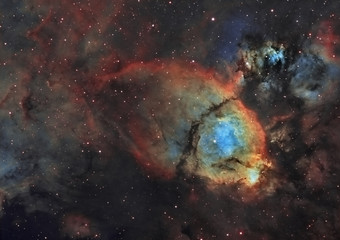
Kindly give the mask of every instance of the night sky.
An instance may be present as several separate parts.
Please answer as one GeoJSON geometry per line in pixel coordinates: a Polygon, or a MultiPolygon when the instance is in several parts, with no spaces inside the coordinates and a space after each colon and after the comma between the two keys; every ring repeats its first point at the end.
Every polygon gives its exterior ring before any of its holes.
{"type": "Polygon", "coordinates": [[[340,2],[336,0],[173,0],[169,1],[157,0],[0,0],[0,240],[95,240],[233,240],[340,239],[340,2]]]}

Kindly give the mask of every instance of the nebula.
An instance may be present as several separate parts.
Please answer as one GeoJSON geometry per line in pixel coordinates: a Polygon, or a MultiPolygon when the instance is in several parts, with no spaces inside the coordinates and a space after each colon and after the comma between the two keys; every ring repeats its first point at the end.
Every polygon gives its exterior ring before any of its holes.
{"type": "Polygon", "coordinates": [[[229,184],[242,181],[249,185],[256,183],[265,167],[270,165],[266,158],[264,133],[256,119],[256,116],[244,107],[241,103],[236,100],[230,100],[223,103],[203,118],[201,123],[197,123],[191,128],[196,130],[193,134],[193,139],[191,143],[190,155],[185,157],[186,167],[193,171],[197,171],[199,175],[206,176],[217,183],[229,184]]]}
{"type": "Polygon", "coordinates": [[[0,239],[20,240],[39,239],[125,239],[195,240],[200,239],[340,239],[339,132],[340,33],[339,0],[309,1],[298,0],[276,1],[181,1],[121,0],[51,1],[34,0],[30,1],[3,1],[0,5],[0,155],[0,239]]]}

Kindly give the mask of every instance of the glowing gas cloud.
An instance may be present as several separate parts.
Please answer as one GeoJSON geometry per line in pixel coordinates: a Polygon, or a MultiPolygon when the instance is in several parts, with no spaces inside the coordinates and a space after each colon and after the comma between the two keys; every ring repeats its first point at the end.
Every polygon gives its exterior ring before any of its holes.
{"type": "Polygon", "coordinates": [[[114,116],[125,128],[127,142],[134,144],[133,153],[142,167],[150,174],[167,178],[175,177],[179,171],[187,175],[195,175],[205,178],[209,184],[228,184],[239,183],[250,186],[258,182],[261,178],[262,172],[269,166],[265,151],[265,135],[255,113],[246,108],[237,97],[239,87],[238,83],[242,75],[237,73],[229,79],[225,79],[196,66],[182,68],[179,64],[172,63],[163,65],[149,64],[138,64],[130,67],[127,71],[111,77],[118,80],[106,83],[118,93],[114,105],[119,106],[128,105],[135,109],[127,116],[114,116]],[[134,98],[129,101],[123,90],[129,83],[130,79],[134,79],[134,85],[138,91],[134,92],[134,98]]]}

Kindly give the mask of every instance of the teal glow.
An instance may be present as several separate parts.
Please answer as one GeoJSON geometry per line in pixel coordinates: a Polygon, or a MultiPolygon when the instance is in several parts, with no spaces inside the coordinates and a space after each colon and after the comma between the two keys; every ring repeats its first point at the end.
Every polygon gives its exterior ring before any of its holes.
{"type": "Polygon", "coordinates": [[[276,65],[280,60],[283,65],[285,63],[284,54],[284,53],[283,49],[281,49],[277,51],[272,51],[268,56],[268,60],[271,65],[276,65]]]}
{"type": "Polygon", "coordinates": [[[219,159],[231,157],[234,153],[245,145],[241,138],[242,127],[238,118],[232,118],[227,120],[221,121],[217,121],[213,124],[206,125],[201,132],[201,137],[198,146],[201,150],[204,155],[203,160],[206,164],[212,164],[219,160],[219,159]]]}

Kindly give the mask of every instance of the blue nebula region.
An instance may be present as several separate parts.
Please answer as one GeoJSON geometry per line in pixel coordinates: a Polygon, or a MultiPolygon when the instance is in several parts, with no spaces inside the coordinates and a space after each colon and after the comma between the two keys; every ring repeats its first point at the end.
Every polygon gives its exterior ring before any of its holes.
{"type": "Polygon", "coordinates": [[[283,49],[279,49],[281,50],[271,52],[268,57],[268,60],[271,65],[276,65],[280,60],[283,65],[285,62],[284,54],[284,50],[283,49]]]}
{"type": "Polygon", "coordinates": [[[204,163],[210,165],[219,161],[219,160],[228,158],[233,156],[236,151],[241,149],[245,144],[241,137],[243,131],[240,122],[237,118],[225,119],[206,123],[201,130],[200,134],[201,138],[198,144],[198,147],[202,154],[204,155],[202,159],[204,163]]]}

